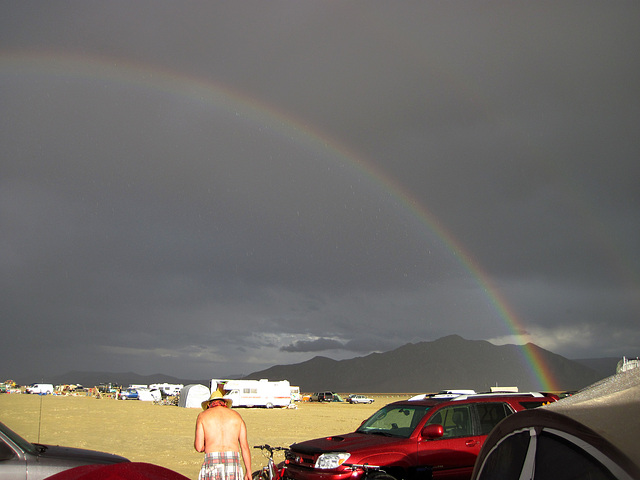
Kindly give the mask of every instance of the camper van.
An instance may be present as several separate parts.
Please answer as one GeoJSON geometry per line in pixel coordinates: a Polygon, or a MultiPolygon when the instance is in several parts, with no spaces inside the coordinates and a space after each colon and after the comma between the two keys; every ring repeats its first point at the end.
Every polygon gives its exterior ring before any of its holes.
{"type": "Polygon", "coordinates": [[[153,390],[154,389],[160,390],[161,394],[164,396],[177,396],[180,391],[184,385],[180,384],[159,383],[157,384],[152,384],[148,387],[153,390]]]}
{"type": "Polygon", "coordinates": [[[294,402],[298,402],[301,400],[300,387],[298,386],[292,386],[290,387],[291,393],[291,400],[294,402]]]}
{"type": "Polygon", "coordinates": [[[42,395],[53,394],[54,388],[52,384],[34,383],[27,387],[26,388],[26,392],[32,394],[37,394],[42,395]]]}
{"type": "Polygon", "coordinates": [[[271,382],[266,379],[256,380],[219,380],[213,379],[211,382],[211,391],[220,390],[224,395],[232,400],[232,407],[264,407],[268,408],[279,407],[288,407],[291,403],[291,389],[289,381],[285,380],[275,382],[271,382]]]}

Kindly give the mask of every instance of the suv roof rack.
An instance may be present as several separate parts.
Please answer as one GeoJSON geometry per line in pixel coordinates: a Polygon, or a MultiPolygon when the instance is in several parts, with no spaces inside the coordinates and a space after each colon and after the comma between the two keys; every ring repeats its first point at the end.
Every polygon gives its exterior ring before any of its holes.
{"type": "Polygon", "coordinates": [[[520,396],[542,398],[546,397],[546,395],[542,393],[538,392],[486,392],[482,393],[473,394],[465,395],[460,395],[450,400],[454,401],[458,401],[473,398],[502,397],[516,397],[520,396]]]}

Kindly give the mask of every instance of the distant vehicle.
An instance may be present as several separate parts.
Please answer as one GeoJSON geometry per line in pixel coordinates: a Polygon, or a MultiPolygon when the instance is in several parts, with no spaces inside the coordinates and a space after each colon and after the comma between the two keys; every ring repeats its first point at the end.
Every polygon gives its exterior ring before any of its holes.
{"type": "Polygon", "coordinates": [[[156,389],[160,391],[163,396],[174,396],[178,395],[181,390],[184,386],[183,384],[175,384],[163,383],[161,384],[153,384],[149,385],[150,390],[156,389]]]}
{"type": "Polygon", "coordinates": [[[427,479],[470,479],[477,455],[487,435],[497,423],[513,413],[556,401],[558,396],[538,393],[522,394],[491,394],[463,395],[453,398],[430,398],[423,400],[403,400],[386,405],[362,423],[355,432],[296,443],[290,446],[286,475],[290,480],[359,480],[363,474],[354,465],[379,466],[384,473],[396,480],[427,479]]]}
{"type": "Polygon", "coordinates": [[[356,394],[352,394],[347,397],[347,401],[348,403],[357,404],[370,404],[374,402],[374,399],[363,395],[356,394]]]}
{"type": "Polygon", "coordinates": [[[30,443],[5,425],[0,422],[0,478],[19,478],[31,480],[41,480],[62,471],[83,465],[98,464],[110,464],[130,461],[124,457],[103,452],[74,448],[30,443]]]}
{"type": "Polygon", "coordinates": [[[310,399],[311,401],[324,402],[343,401],[339,398],[340,397],[336,398],[337,396],[334,392],[330,391],[326,391],[322,392],[314,392],[310,399]]]}
{"type": "Polygon", "coordinates": [[[213,379],[211,382],[211,392],[220,389],[224,396],[232,400],[232,407],[264,407],[268,408],[279,407],[286,407],[290,405],[292,401],[292,395],[290,383],[286,380],[271,382],[266,379],[256,380],[219,380],[213,379]]]}
{"type": "Polygon", "coordinates": [[[301,401],[300,387],[298,386],[292,386],[290,387],[291,391],[291,397],[292,401],[297,402],[301,401]]]}
{"type": "Polygon", "coordinates": [[[137,389],[135,388],[127,388],[126,390],[119,393],[119,398],[123,400],[137,400],[139,395],[137,389]]]}
{"type": "Polygon", "coordinates": [[[107,383],[101,383],[95,387],[100,393],[106,394],[117,393],[122,388],[116,383],[111,382],[107,383]]]}
{"type": "Polygon", "coordinates": [[[26,388],[26,392],[30,394],[41,394],[39,395],[53,394],[54,388],[52,384],[38,383],[34,383],[27,387],[26,388]]]}

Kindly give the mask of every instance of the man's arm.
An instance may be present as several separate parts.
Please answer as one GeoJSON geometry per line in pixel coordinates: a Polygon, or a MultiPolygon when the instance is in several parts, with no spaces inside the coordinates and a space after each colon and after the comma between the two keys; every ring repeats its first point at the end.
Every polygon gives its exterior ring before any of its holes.
{"type": "Polygon", "coordinates": [[[196,424],[194,443],[194,447],[197,452],[202,452],[205,450],[204,429],[203,425],[201,421],[200,414],[197,419],[196,424]]]}
{"type": "Polygon", "coordinates": [[[246,426],[243,420],[241,420],[239,436],[239,443],[241,451],[243,461],[245,468],[245,480],[251,480],[251,454],[247,438],[247,433],[246,426]]]}

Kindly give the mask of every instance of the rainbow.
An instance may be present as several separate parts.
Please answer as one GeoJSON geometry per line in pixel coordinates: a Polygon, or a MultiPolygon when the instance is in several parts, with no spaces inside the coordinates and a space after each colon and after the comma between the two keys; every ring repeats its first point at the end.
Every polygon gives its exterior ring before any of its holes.
{"type": "MultiPolygon", "coordinates": [[[[58,52],[0,51],[0,74],[26,75],[49,75],[64,78],[95,80],[131,85],[179,96],[188,97],[195,101],[213,105],[250,120],[269,125],[272,132],[299,143],[310,150],[327,151],[359,171],[393,195],[403,207],[435,234],[463,267],[469,271],[482,288],[493,307],[514,338],[523,338],[526,331],[523,322],[509,305],[489,276],[462,245],[430,211],[388,174],[357,152],[289,113],[236,89],[205,79],[154,67],[130,62],[119,58],[91,57],[58,52]]],[[[555,379],[539,352],[530,342],[520,346],[524,361],[530,370],[530,374],[542,390],[553,391],[559,388],[555,379]]]]}

